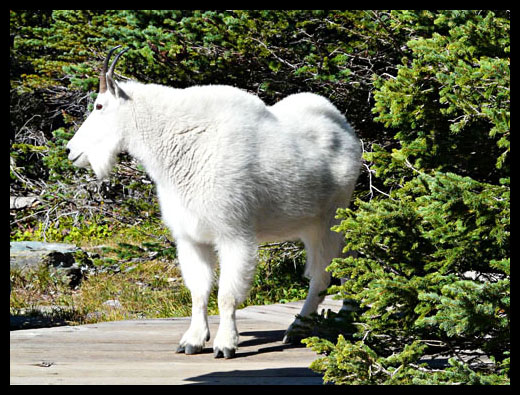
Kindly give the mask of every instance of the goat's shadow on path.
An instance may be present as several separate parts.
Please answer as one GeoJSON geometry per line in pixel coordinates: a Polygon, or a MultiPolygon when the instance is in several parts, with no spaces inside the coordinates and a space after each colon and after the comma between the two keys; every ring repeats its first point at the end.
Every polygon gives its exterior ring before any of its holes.
{"type": "MultiPolygon", "coordinates": [[[[238,333],[241,337],[245,337],[249,338],[239,342],[238,346],[239,348],[234,357],[236,359],[265,353],[280,352],[287,349],[296,348],[301,348],[306,347],[302,344],[291,343],[287,344],[281,343],[286,330],[266,330],[264,331],[254,331],[242,332],[238,333]],[[265,344],[270,344],[270,346],[264,347],[259,347],[255,350],[241,352],[241,349],[264,345],[265,344]]],[[[214,352],[211,347],[205,347],[202,352],[202,354],[210,354],[214,352]]]]}
{"type": "Polygon", "coordinates": [[[241,332],[239,336],[252,337],[251,339],[247,339],[239,343],[239,351],[241,347],[249,347],[260,346],[266,344],[272,344],[267,347],[259,347],[256,351],[237,352],[235,358],[245,357],[258,354],[282,351],[286,349],[306,347],[302,344],[295,344],[291,343],[287,344],[281,343],[286,330],[267,330],[263,331],[255,331],[241,332]]]}
{"type": "MultiPolygon", "coordinates": [[[[287,384],[292,385],[323,385],[322,376],[306,367],[276,367],[276,368],[223,371],[217,371],[206,374],[185,379],[190,385],[199,384],[208,384],[215,385],[219,384],[230,385],[258,385],[262,384],[273,385],[287,384]]],[[[246,339],[239,343],[239,349],[234,358],[237,359],[260,354],[278,352],[292,348],[299,348],[306,347],[302,344],[287,344],[281,343],[286,330],[268,330],[264,331],[255,331],[241,332],[240,335],[246,339]],[[268,345],[263,348],[262,345],[268,345]]]]}
{"type": "MultiPolygon", "coordinates": [[[[286,330],[266,330],[264,331],[255,331],[241,332],[239,336],[249,338],[242,341],[238,344],[239,349],[233,358],[241,358],[264,353],[276,352],[280,352],[287,349],[296,348],[301,348],[306,347],[302,344],[291,343],[287,344],[281,343],[286,330]],[[255,350],[241,352],[241,349],[263,345],[266,344],[272,344],[267,347],[260,347],[255,350]]],[[[202,352],[204,354],[213,352],[212,347],[205,347],[202,352]]]]}
{"type": "Polygon", "coordinates": [[[187,385],[201,385],[205,384],[210,385],[289,385],[323,385],[322,376],[305,367],[297,367],[295,368],[274,368],[251,370],[238,370],[215,372],[192,377],[185,379],[187,385]]]}

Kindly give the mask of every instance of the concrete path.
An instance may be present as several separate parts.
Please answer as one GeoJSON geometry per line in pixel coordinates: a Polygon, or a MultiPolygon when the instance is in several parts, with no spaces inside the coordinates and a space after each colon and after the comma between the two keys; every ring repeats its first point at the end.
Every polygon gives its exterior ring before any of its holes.
{"type": "MultiPolygon", "coordinates": [[[[10,384],[246,384],[253,385],[272,384],[310,385],[322,384],[321,376],[307,369],[311,362],[318,357],[313,351],[302,346],[285,345],[281,341],[285,330],[300,310],[303,302],[263,306],[251,306],[237,311],[237,324],[240,334],[239,348],[234,359],[214,359],[211,347],[218,325],[218,316],[208,317],[212,338],[202,354],[194,355],[176,354],[175,350],[182,335],[189,325],[189,318],[156,319],[109,322],[86,325],[10,331],[10,384]]],[[[328,296],[320,307],[338,311],[342,304],[328,296]]]]}

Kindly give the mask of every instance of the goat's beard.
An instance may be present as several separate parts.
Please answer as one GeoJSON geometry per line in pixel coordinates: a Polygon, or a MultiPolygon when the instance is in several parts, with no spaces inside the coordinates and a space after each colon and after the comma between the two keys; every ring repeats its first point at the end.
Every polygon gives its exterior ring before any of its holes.
{"type": "Polygon", "coordinates": [[[97,178],[100,180],[108,178],[109,175],[116,162],[117,156],[116,150],[111,150],[111,152],[107,152],[106,150],[101,150],[89,155],[90,164],[97,178]]]}

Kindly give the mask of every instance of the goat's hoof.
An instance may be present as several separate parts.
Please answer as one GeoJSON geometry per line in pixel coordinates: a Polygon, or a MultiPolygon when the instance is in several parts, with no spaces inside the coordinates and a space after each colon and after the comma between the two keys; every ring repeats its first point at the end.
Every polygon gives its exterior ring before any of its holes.
{"type": "Polygon", "coordinates": [[[218,348],[214,348],[214,356],[215,358],[219,358],[224,357],[225,359],[229,359],[234,357],[236,353],[236,349],[225,348],[222,350],[221,350],[218,348]]]}
{"type": "Polygon", "coordinates": [[[293,337],[287,334],[285,334],[282,341],[283,344],[293,344],[294,342],[294,341],[293,337]]]}
{"type": "Polygon", "coordinates": [[[178,353],[184,353],[187,355],[191,355],[201,353],[203,349],[203,346],[197,345],[185,344],[187,345],[179,345],[179,346],[176,351],[178,353]]]}
{"type": "Polygon", "coordinates": [[[199,345],[195,345],[187,344],[185,348],[185,354],[190,355],[194,354],[201,353],[203,349],[203,346],[199,345]]]}
{"type": "Polygon", "coordinates": [[[288,331],[287,331],[284,336],[282,340],[282,343],[284,344],[301,345],[301,340],[306,337],[305,336],[299,335],[297,335],[288,331]]]}

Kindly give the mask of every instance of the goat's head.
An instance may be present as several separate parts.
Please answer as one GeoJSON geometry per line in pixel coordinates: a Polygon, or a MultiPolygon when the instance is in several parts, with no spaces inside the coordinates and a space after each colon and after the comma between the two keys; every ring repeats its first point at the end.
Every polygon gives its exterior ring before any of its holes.
{"type": "Polygon", "coordinates": [[[77,167],[86,167],[90,165],[98,178],[105,178],[112,168],[118,153],[122,151],[124,143],[122,120],[126,112],[122,108],[130,98],[117,83],[113,77],[115,65],[120,57],[127,49],[120,51],[116,56],[109,69],[107,70],[110,57],[119,46],[110,50],[104,62],[100,77],[99,93],[94,103],[94,109],[74,135],[67,145],[66,150],[69,158],[77,167]]]}

